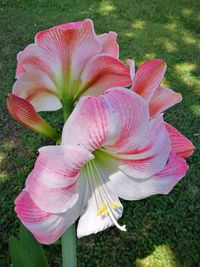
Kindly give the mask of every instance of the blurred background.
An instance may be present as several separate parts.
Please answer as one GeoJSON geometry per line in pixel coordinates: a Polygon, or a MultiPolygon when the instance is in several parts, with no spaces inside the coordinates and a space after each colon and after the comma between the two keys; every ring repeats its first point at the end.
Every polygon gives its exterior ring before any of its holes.
{"type": "MultiPolygon", "coordinates": [[[[19,222],[13,210],[14,200],[23,187],[25,179],[32,168],[37,154],[37,149],[45,144],[51,144],[48,140],[22,127],[11,118],[6,109],[5,102],[7,93],[11,91],[14,81],[16,65],[16,54],[34,41],[34,36],[37,32],[59,24],[88,18],[92,18],[97,33],[104,33],[112,30],[118,32],[118,41],[120,45],[120,57],[123,61],[127,58],[134,59],[137,67],[146,60],[154,58],[161,58],[166,61],[168,66],[163,85],[183,94],[183,101],[179,104],[167,111],[164,118],[192,140],[196,148],[194,155],[188,159],[190,169],[187,175],[174,189],[168,196],[155,196],[135,202],[123,202],[125,211],[120,222],[127,225],[127,232],[120,232],[114,227],[101,233],[80,239],[77,244],[78,267],[110,266],[121,267],[150,267],[200,267],[200,193],[200,155],[199,151],[200,137],[200,82],[199,78],[200,68],[200,2],[193,0],[170,0],[166,1],[158,0],[117,0],[76,0],[72,1],[34,0],[26,0],[4,1],[0,0],[0,121],[0,218],[0,267],[9,267],[8,247],[7,242],[10,235],[18,232],[19,222]]],[[[59,244],[44,247],[51,267],[61,266],[61,248],[59,244]]],[[[43,115],[56,127],[60,129],[59,120],[63,116],[59,111],[43,115]]]]}

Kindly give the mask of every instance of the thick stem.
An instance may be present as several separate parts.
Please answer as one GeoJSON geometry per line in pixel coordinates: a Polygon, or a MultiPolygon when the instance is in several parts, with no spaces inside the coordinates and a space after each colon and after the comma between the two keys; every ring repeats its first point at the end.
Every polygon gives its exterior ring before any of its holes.
{"type": "MultiPolygon", "coordinates": [[[[62,253],[63,267],[75,267],[77,266],[76,251],[76,233],[75,224],[72,224],[69,229],[63,234],[62,239],[62,253]]],[[[74,107],[74,102],[66,98],[62,100],[63,111],[64,123],[65,123],[72,112],[74,107]]]]}
{"type": "Polygon", "coordinates": [[[71,113],[72,113],[74,106],[74,104],[72,100],[65,99],[63,100],[62,101],[63,111],[64,123],[68,118],[71,113]]]}
{"type": "Polygon", "coordinates": [[[76,237],[75,228],[75,224],[74,224],[63,234],[62,239],[62,251],[63,267],[75,267],[77,266],[76,253],[76,237]]]}

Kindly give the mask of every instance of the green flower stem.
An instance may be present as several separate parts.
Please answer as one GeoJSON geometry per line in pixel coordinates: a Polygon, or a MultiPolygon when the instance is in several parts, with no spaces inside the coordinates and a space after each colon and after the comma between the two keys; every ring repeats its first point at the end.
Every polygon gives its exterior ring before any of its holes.
{"type": "Polygon", "coordinates": [[[62,99],[63,112],[64,122],[66,122],[66,121],[72,112],[74,107],[74,102],[70,99],[64,99],[63,101],[62,99]]]}
{"type": "Polygon", "coordinates": [[[75,228],[75,224],[74,224],[63,234],[62,239],[62,251],[63,267],[75,267],[77,266],[76,253],[76,237],[75,228]]]}
{"type": "MultiPolygon", "coordinates": [[[[63,234],[62,239],[62,253],[63,267],[75,267],[77,266],[76,251],[76,233],[75,224],[74,224],[63,234]]],[[[63,111],[64,123],[65,123],[72,112],[74,107],[74,102],[70,99],[68,99],[64,97],[64,98],[62,101],[63,111]]]]}

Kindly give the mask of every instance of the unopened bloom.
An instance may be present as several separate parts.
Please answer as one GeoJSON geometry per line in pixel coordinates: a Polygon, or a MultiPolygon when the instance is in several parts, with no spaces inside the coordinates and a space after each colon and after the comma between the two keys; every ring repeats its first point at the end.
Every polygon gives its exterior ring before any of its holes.
{"type": "MultiPolygon", "coordinates": [[[[130,75],[132,79],[132,85],[131,90],[143,97],[148,104],[150,117],[154,118],[169,108],[178,103],[183,99],[180,93],[177,93],[170,89],[164,87],[160,85],[166,70],[166,64],[163,60],[159,59],[154,59],[146,62],[140,65],[136,73],[135,74],[135,70],[134,61],[129,60],[130,68],[130,75]]],[[[166,123],[166,128],[170,136],[172,148],[175,153],[181,157],[186,158],[192,155],[194,151],[194,147],[191,141],[189,140],[170,124],[166,123]]]]}
{"type": "Polygon", "coordinates": [[[45,136],[50,137],[58,141],[60,138],[56,130],[39,115],[31,104],[27,101],[22,98],[19,97],[14,94],[9,94],[6,101],[7,105],[7,107],[10,113],[19,123],[28,128],[45,136]]]}
{"type": "Polygon", "coordinates": [[[28,177],[25,188],[15,200],[15,211],[22,222],[34,235],[39,242],[49,244],[58,239],[70,225],[80,217],[77,230],[78,237],[80,237],[101,231],[113,225],[125,232],[127,226],[119,224],[118,220],[122,215],[123,208],[120,199],[133,200],[142,199],[155,194],[167,194],[186,173],[188,169],[185,159],[176,155],[172,148],[170,138],[161,114],[153,118],[149,118],[149,111],[147,103],[142,97],[131,91],[123,88],[114,88],[107,91],[104,95],[93,97],[86,96],[81,99],[65,124],[62,135],[62,141],[60,146],[47,146],[40,149],[38,158],[32,171],[28,177]]]}

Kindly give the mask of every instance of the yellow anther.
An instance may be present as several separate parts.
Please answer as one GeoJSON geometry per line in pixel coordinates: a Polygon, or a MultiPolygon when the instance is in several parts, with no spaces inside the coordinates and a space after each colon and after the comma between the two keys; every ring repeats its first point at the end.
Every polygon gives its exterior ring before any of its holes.
{"type": "Polygon", "coordinates": [[[119,208],[120,206],[120,202],[119,201],[116,201],[112,202],[110,206],[112,209],[119,208]]]}
{"type": "Polygon", "coordinates": [[[99,216],[102,212],[100,209],[96,212],[96,216],[99,216]]]}
{"type": "Polygon", "coordinates": [[[112,202],[110,206],[113,210],[115,207],[114,202],[113,204],[112,202]]]}
{"type": "Polygon", "coordinates": [[[98,211],[96,212],[96,216],[98,216],[102,214],[103,212],[104,214],[106,217],[107,215],[105,215],[106,213],[107,214],[108,210],[107,212],[107,207],[105,203],[102,203],[102,205],[98,211]]]}
{"type": "Polygon", "coordinates": [[[115,207],[119,208],[120,206],[120,202],[119,201],[115,201],[114,203],[115,207]]]}
{"type": "Polygon", "coordinates": [[[106,209],[107,211],[107,207],[105,203],[102,203],[102,205],[100,209],[103,213],[106,209]]]}

